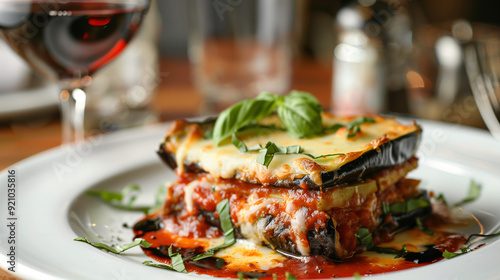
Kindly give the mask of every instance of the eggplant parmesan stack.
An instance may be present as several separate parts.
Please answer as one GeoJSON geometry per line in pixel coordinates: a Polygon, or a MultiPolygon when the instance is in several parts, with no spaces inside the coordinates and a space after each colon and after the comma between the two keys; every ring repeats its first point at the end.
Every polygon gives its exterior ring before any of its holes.
{"type": "Polygon", "coordinates": [[[342,261],[369,247],[391,239],[395,232],[414,226],[431,213],[430,202],[425,192],[417,188],[420,181],[406,178],[407,173],[416,168],[418,163],[415,154],[420,139],[421,129],[415,123],[404,125],[391,118],[376,116],[369,118],[339,118],[327,113],[320,113],[323,132],[317,136],[305,138],[294,138],[288,133],[278,115],[274,113],[258,120],[227,139],[216,144],[211,137],[214,126],[214,119],[201,122],[176,121],[171,124],[158,152],[161,157],[178,174],[178,181],[170,185],[161,214],[165,229],[181,236],[198,238],[220,236],[221,233],[216,204],[228,198],[231,220],[234,226],[237,238],[249,240],[264,245],[284,254],[304,256],[319,255],[337,261],[342,261]],[[370,234],[370,244],[365,244],[363,237],[370,234]]]}

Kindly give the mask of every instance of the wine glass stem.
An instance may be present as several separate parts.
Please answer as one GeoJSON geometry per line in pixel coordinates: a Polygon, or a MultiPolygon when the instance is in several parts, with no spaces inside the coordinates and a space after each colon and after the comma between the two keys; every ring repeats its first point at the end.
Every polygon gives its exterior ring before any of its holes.
{"type": "Polygon", "coordinates": [[[62,124],[62,144],[76,143],[80,143],[84,140],[85,136],[84,123],[84,115],[86,103],[86,95],[84,91],[80,88],[73,88],[69,89],[61,90],[61,102],[62,124]]]}

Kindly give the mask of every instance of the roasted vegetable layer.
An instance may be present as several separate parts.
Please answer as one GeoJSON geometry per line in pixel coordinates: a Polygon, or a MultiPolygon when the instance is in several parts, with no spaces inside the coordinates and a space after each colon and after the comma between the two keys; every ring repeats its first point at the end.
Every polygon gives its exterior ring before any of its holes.
{"type": "Polygon", "coordinates": [[[238,236],[272,248],[276,250],[298,255],[321,255],[337,261],[350,257],[363,248],[356,236],[360,228],[365,228],[372,232],[374,242],[378,243],[390,239],[390,233],[407,226],[414,226],[416,218],[425,218],[431,210],[427,197],[417,189],[418,181],[404,178],[407,172],[416,167],[416,158],[412,159],[357,182],[323,190],[315,190],[266,187],[245,183],[232,179],[214,179],[207,174],[187,174],[169,188],[166,203],[162,213],[165,229],[175,234],[193,237],[212,237],[217,235],[213,229],[219,227],[215,204],[229,198],[231,218],[237,230],[238,236]],[[415,206],[405,206],[410,200],[415,206]]]}

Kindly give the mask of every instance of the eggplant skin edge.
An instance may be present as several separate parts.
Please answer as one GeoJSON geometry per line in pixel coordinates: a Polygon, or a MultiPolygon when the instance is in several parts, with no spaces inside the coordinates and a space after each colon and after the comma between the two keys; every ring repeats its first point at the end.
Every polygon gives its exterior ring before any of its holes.
{"type": "MultiPolygon", "coordinates": [[[[414,156],[421,138],[421,131],[418,130],[383,144],[377,149],[369,151],[363,154],[358,158],[346,164],[335,170],[321,172],[322,185],[318,185],[311,179],[309,175],[289,181],[281,180],[270,185],[277,187],[297,188],[305,185],[309,189],[319,189],[337,186],[360,179],[371,174],[407,161],[414,156]]],[[[177,164],[175,160],[175,156],[165,150],[165,144],[161,143],[157,153],[164,163],[173,169],[177,168],[177,164]]],[[[207,173],[196,164],[185,165],[186,171],[197,173],[207,173]]]]}

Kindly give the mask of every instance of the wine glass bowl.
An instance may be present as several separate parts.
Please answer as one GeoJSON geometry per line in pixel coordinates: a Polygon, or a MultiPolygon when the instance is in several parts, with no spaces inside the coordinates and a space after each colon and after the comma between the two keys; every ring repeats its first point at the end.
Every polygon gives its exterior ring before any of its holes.
{"type": "Polygon", "coordinates": [[[64,0],[0,0],[0,34],[8,43],[35,71],[52,81],[58,82],[62,90],[60,94],[63,123],[63,142],[80,141],[84,138],[83,123],[86,97],[83,89],[92,82],[91,75],[112,60],[123,51],[138,29],[149,7],[150,0],[64,0]]]}

